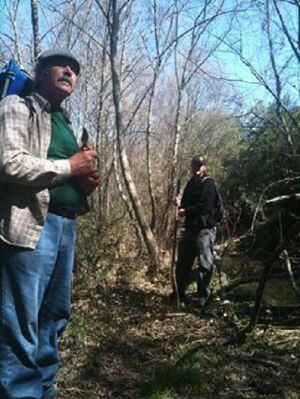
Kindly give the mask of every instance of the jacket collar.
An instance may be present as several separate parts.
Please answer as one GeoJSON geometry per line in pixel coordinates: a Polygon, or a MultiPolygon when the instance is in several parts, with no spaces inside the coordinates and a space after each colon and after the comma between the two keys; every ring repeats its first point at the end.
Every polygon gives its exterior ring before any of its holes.
{"type": "MultiPolygon", "coordinates": [[[[52,112],[51,111],[51,104],[42,96],[37,92],[33,92],[29,97],[29,99],[33,100],[38,104],[42,111],[46,111],[48,113],[52,112]]],[[[63,114],[67,121],[70,123],[70,116],[69,112],[65,109],[61,107],[59,109],[63,114]]]]}
{"type": "Polygon", "coordinates": [[[36,92],[34,92],[29,96],[36,101],[41,109],[46,111],[46,112],[50,113],[51,109],[51,106],[49,102],[38,93],[36,92]]]}

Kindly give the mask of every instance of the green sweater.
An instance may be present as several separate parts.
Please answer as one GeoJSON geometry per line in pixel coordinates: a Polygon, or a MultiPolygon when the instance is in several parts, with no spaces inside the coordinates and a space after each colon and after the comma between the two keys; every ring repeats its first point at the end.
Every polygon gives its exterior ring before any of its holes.
{"type": "MultiPolygon", "coordinates": [[[[79,148],[71,126],[66,119],[60,109],[55,109],[51,111],[51,139],[47,157],[49,159],[66,159],[78,152],[79,148]]],[[[73,177],[63,184],[50,189],[50,204],[65,209],[80,212],[84,207],[86,203],[86,194],[84,190],[77,182],[76,178],[73,177]]]]}

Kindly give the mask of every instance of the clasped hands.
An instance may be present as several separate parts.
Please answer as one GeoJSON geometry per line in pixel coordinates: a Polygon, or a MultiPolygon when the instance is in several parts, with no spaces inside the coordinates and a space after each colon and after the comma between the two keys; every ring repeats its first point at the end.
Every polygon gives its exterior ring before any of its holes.
{"type": "Polygon", "coordinates": [[[79,183],[86,191],[88,195],[93,192],[100,182],[100,175],[99,171],[97,167],[97,153],[91,147],[87,147],[84,151],[80,151],[74,154],[69,160],[71,168],[71,174],[77,177],[79,183]]]}

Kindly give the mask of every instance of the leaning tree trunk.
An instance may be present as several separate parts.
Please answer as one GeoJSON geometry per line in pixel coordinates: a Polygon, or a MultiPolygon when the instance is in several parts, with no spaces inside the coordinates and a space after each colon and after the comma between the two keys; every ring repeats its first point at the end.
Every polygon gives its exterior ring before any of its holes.
{"type": "Polygon", "coordinates": [[[157,269],[159,262],[159,253],[156,241],[149,226],[137,192],[135,184],[132,178],[131,171],[123,139],[123,125],[122,114],[120,104],[120,77],[117,68],[118,43],[119,25],[119,12],[117,9],[117,0],[111,0],[112,10],[112,16],[110,36],[110,56],[112,76],[113,97],[115,110],[116,132],[118,150],[121,168],[124,180],[132,205],[133,210],[141,230],[150,257],[152,268],[157,269]]]}
{"type": "Polygon", "coordinates": [[[113,164],[113,168],[118,189],[120,195],[123,202],[128,213],[130,218],[134,223],[133,227],[134,227],[137,240],[139,248],[139,255],[143,253],[144,243],[143,238],[141,234],[140,228],[136,222],[132,209],[127,197],[123,191],[122,187],[117,168],[117,148],[114,142],[113,164]]]}

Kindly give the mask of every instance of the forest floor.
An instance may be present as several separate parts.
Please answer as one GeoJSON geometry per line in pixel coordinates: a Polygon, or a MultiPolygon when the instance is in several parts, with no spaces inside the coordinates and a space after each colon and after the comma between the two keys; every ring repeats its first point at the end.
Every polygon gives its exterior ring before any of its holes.
{"type": "MultiPolygon", "coordinates": [[[[72,320],[61,341],[62,365],[58,378],[59,399],[165,399],[268,398],[300,399],[300,330],[296,327],[287,328],[269,325],[259,325],[251,336],[242,344],[235,344],[232,339],[245,320],[235,318],[229,308],[229,316],[224,318],[224,308],[215,300],[203,311],[194,306],[178,311],[167,300],[170,289],[167,279],[150,283],[144,276],[144,271],[129,269],[126,278],[118,276],[118,267],[110,273],[95,274],[77,270],[74,283],[72,320]]],[[[124,269],[124,264],[119,269],[124,269]]]]}

